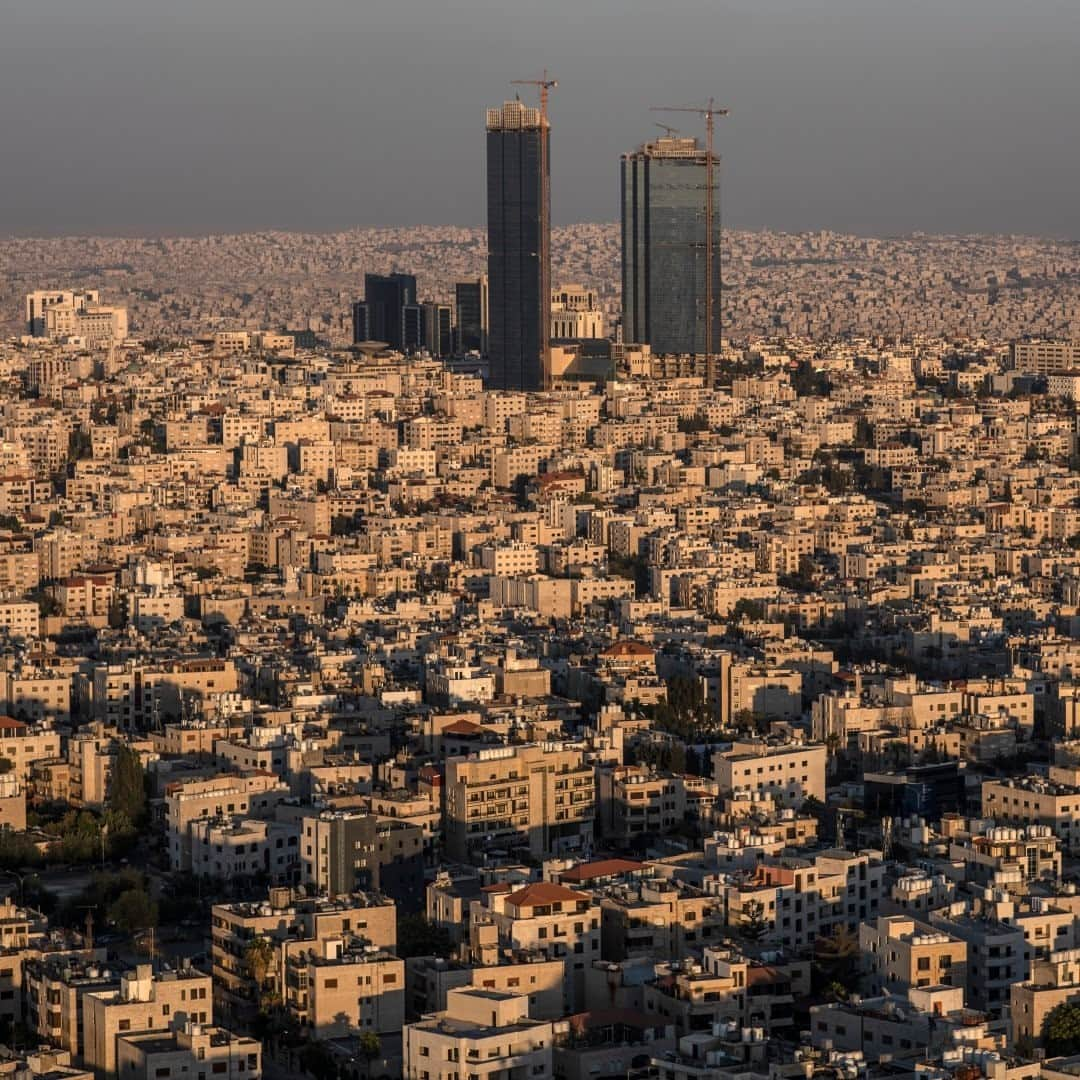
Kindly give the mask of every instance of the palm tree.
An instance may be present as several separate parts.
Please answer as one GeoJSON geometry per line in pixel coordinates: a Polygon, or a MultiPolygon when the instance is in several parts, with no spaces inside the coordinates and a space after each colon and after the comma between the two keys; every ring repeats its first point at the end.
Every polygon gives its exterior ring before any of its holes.
{"type": "Polygon", "coordinates": [[[250,978],[256,983],[256,999],[261,1009],[264,993],[269,976],[275,960],[275,950],[272,942],[267,937],[260,935],[251,939],[246,946],[244,952],[244,963],[250,978]]]}

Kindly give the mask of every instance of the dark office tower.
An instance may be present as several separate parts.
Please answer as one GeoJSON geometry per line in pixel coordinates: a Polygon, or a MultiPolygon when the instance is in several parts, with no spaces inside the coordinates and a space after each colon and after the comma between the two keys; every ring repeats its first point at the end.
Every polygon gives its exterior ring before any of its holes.
{"type": "Polygon", "coordinates": [[[535,390],[544,387],[550,325],[550,273],[547,259],[550,216],[548,202],[549,127],[540,110],[513,101],[487,111],[488,268],[490,308],[489,359],[489,385],[494,389],[535,390]]]}
{"type": "Polygon", "coordinates": [[[451,305],[429,301],[422,304],[423,332],[423,346],[433,358],[442,358],[450,356],[453,350],[452,312],[451,305]]]}
{"type": "Polygon", "coordinates": [[[370,340],[385,341],[392,349],[403,352],[414,351],[419,342],[418,332],[414,338],[410,349],[406,323],[411,322],[414,330],[418,325],[418,316],[408,317],[405,309],[417,306],[417,288],[415,275],[394,273],[389,275],[365,274],[365,299],[370,315],[368,330],[370,340]]]}
{"type": "Polygon", "coordinates": [[[488,350],[489,318],[489,300],[488,277],[483,275],[475,281],[459,282],[455,284],[456,328],[456,350],[462,353],[474,351],[485,355],[488,350]]]}
{"type": "MultiPolygon", "coordinates": [[[[622,251],[623,339],[626,344],[649,344],[654,354],[706,353],[706,230],[707,156],[695,138],[662,137],[622,157],[622,251]]],[[[718,351],[721,339],[721,306],[720,213],[713,213],[712,350],[718,351]]],[[[718,206],[719,170],[713,163],[713,204],[718,206]]]]}
{"type": "Polygon", "coordinates": [[[372,340],[376,340],[371,332],[371,308],[365,301],[357,301],[352,304],[352,317],[353,345],[372,340]]]}
{"type": "Polygon", "coordinates": [[[415,303],[403,305],[402,311],[401,340],[400,351],[407,354],[419,352],[423,344],[423,315],[422,306],[415,303]]]}

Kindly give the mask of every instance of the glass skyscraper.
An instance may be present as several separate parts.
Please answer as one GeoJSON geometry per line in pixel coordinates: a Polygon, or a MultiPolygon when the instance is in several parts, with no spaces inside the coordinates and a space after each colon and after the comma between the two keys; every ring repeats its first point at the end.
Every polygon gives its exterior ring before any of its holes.
{"type": "MultiPolygon", "coordinates": [[[[654,353],[706,353],[706,220],[707,156],[695,138],[661,137],[622,157],[622,194],[621,201],[622,247],[623,339],[626,343],[649,344],[654,353]]],[[[718,350],[721,339],[721,230],[719,209],[719,168],[714,157],[713,283],[712,350],[718,350]]]]}
{"type": "Polygon", "coordinates": [[[550,273],[547,263],[549,216],[547,175],[549,127],[538,109],[526,107],[519,101],[510,101],[499,108],[487,110],[488,277],[489,283],[489,386],[496,389],[535,390],[543,387],[550,318],[550,273]]]}
{"type": "Polygon", "coordinates": [[[383,275],[365,274],[365,300],[353,304],[353,344],[368,340],[384,341],[393,349],[403,352],[414,352],[420,345],[420,317],[417,302],[417,284],[415,275],[401,273],[383,275]]]}

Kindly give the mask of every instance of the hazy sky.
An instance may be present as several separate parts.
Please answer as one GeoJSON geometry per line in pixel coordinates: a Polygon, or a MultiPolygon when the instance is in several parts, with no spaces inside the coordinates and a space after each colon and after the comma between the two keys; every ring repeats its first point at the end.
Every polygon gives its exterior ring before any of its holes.
{"type": "Polygon", "coordinates": [[[1080,100],[1080,1],[1069,0],[472,0],[0,0],[0,233],[233,231],[260,228],[325,230],[360,225],[484,222],[483,109],[512,94],[509,79],[535,76],[546,64],[561,83],[552,98],[553,213],[557,223],[618,217],[618,154],[657,133],[649,104],[676,104],[716,96],[733,114],[717,123],[725,170],[724,221],[736,227],[823,228],[878,234],[918,230],[1027,232],[1080,238],[1080,151],[1076,116],[1080,100]]]}

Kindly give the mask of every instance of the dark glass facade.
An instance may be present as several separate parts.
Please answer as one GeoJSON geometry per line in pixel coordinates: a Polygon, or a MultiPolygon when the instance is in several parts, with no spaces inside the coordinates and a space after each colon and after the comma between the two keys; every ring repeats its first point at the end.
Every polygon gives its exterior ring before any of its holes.
{"type": "Polygon", "coordinates": [[[410,314],[409,308],[417,308],[417,287],[415,275],[395,273],[390,275],[365,274],[365,301],[353,305],[354,343],[366,340],[386,342],[392,349],[402,352],[414,351],[419,345],[419,313],[410,314]],[[356,337],[359,332],[364,333],[365,337],[356,337]]]}
{"type": "MultiPolygon", "coordinates": [[[[649,344],[655,354],[706,352],[706,220],[707,158],[694,139],[662,138],[622,157],[622,234],[623,339],[626,343],[649,344]]],[[[719,167],[714,161],[713,279],[712,346],[717,351],[721,340],[721,231],[719,207],[719,167]]]]}
{"type": "Polygon", "coordinates": [[[434,358],[442,358],[450,356],[453,348],[452,313],[450,305],[432,302],[428,302],[422,305],[423,329],[423,346],[434,358]]]}
{"type": "Polygon", "coordinates": [[[352,334],[353,344],[359,344],[366,341],[375,340],[371,332],[371,311],[369,305],[364,301],[355,301],[352,306],[352,334]]]}
{"type": "Polygon", "coordinates": [[[486,276],[475,281],[457,282],[455,288],[455,300],[457,325],[456,346],[458,351],[463,353],[473,351],[483,354],[487,352],[489,324],[488,311],[488,280],[486,276]]]}
{"type": "Polygon", "coordinates": [[[550,161],[546,148],[549,132],[537,110],[522,106],[519,102],[509,102],[500,109],[488,110],[487,132],[488,256],[489,301],[489,386],[500,390],[541,390],[544,380],[544,349],[550,304],[548,268],[543,264],[549,215],[546,203],[547,184],[545,163],[550,161]]]}

